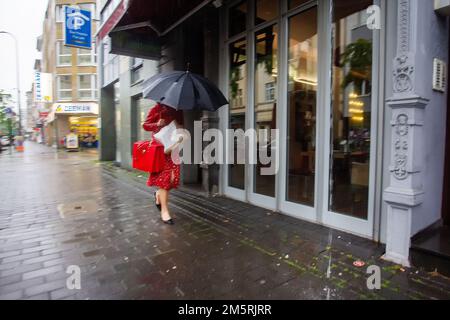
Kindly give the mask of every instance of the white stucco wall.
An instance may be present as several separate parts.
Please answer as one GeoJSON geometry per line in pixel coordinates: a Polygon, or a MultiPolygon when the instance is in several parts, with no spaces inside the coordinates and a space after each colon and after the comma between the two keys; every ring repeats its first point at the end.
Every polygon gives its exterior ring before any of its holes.
{"type": "Polygon", "coordinates": [[[419,1],[419,10],[421,18],[415,24],[420,41],[416,55],[418,63],[416,65],[416,76],[422,81],[418,81],[416,87],[416,92],[420,95],[430,100],[425,110],[425,139],[424,143],[425,163],[423,167],[424,179],[425,200],[421,207],[413,213],[412,222],[412,236],[426,228],[441,218],[443,181],[444,173],[447,99],[447,94],[443,94],[432,90],[433,64],[433,59],[438,58],[448,62],[448,19],[437,15],[434,11],[434,1],[419,1]]]}
{"type": "MultiPolygon", "coordinates": [[[[415,89],[416,94],[431,101],[425,108],[424,141],[424,162],[422,168],[423,176],[424,202],[413,211],[411,230],[412,236],[426,228],[441,218],[442,194],[444,170],[445,138],[447,103],[447,95],[432,90],[433,59],[438,58],[448,62],[448,19],[438,16],[434,11],[434,1],[418,1],[418,10],[420,18],[411,24],[417,33],[416,52],[416,59],[415,72],[416,76],[415,89]]],[[[397,1],[387,1],[387,15],[386,64],[385,96],[388,100],[393,94],[392,84],[393,60],[396,55],[397,35],[397,1]]],[[[389,168],[391,164],[391,139],[392,127],[390,123],[392,116],[392,109],[385,104],[384,126],[383,139],[384,143],[383,158],[383,191],[389,186],[390,176],[389,168]]],[[[387,214],[387,204],[383,202],[381,215],[380,238],[381,242],[386,242],[387,214]]]]}

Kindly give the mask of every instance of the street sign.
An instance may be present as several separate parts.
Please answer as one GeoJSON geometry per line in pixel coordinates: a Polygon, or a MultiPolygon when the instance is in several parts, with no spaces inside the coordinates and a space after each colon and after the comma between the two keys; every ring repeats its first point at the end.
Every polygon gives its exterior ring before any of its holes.
{"type": "Polygon", "coordinates": [[[11,119],[14,115],[14,113],[11,108],[5,108],[4,110],[5,116],[7,119],[11,119]]]}
{"type": "Polygon", "coordinates": [[[64,30],[64,44],[67,46],[71,46],[86,49],[92,49],[92,15],[90,11],[80,9],[68,6],[65,7],[64,30]]]}

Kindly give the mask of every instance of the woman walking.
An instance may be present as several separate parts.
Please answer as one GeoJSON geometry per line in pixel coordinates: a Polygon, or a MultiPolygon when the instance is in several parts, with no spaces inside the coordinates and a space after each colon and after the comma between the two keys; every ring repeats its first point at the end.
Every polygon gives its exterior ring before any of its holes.
{"type": "MultiPolygon", "coordinates": [[[[180,174],[180,165],[175,164],[172,160],[171,154],[170,152],[165,154],[164,158],[165,158],[163,169],[161,172],[150,174],[147,184],[149,186],[154,186],[160,188],[155,193],[155,204],[161,212],[161,218],[163,222],[170,225],[174,224],[168,207],[169,195],[170,190],[177,188],[179,186],[180,174]]],[[[164,127],[168,125],[175,120],[178,126],[183,126],[183,112],[159,103],[150,110],[143,127],[144,130],[152,132],[153,135],[159,132],[164,127]]],[[[152,144],[159,144],[158,140],[152,139],[152,144]]]]}

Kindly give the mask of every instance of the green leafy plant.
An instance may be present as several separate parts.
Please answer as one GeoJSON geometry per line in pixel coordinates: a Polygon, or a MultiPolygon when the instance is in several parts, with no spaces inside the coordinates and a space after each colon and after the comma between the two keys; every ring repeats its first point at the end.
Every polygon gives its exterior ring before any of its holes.
{"type": "Polygon", "coordinates": [[[372,68],[372,48],[373,46],[371,41],[364,39],[358,39],[357,41],[348,45],[343,53],[341,57],[341,65],[343,66],[348,65],[350,69],[349,70],[343,80],[342,87],[345,88],[349,85],[353,83],[356,88],[361,88],[362,84],[366,81],[370,81],[372,74],[371,70],[372,68]]]}
{"type": "Polygon", "coordinates": [[[234,99],[237,97],[239,87],[238,82],[240,79],[240,70],[239,66],[235,67],[232,67],[230,71],[230,84],[231,98],[234,99]]]}

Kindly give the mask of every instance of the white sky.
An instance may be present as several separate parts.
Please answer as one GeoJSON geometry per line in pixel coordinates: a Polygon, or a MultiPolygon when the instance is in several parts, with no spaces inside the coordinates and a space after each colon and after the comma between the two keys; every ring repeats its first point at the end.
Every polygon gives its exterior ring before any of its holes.
{"type": "MultiPolygon", "coordinates": [[[[42,27],[48,0],[0,0],[0,31],[7,31],[13,33],[18,40],[19,46],[19,54],[21,85],[21,96],[22,110],[25,110],[25,92],[31,90],[33,75],[34,62],[38,54],[36,50],[36,39],[42,32],[42,27]]],[[[14,43],[10,36],[4,34],[0,34],[0,88],[16,95],[16,68],[14,43]]]]}

